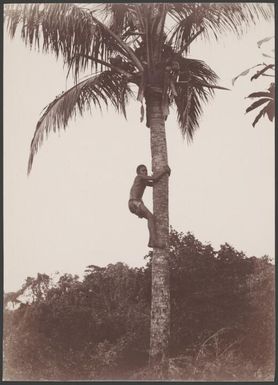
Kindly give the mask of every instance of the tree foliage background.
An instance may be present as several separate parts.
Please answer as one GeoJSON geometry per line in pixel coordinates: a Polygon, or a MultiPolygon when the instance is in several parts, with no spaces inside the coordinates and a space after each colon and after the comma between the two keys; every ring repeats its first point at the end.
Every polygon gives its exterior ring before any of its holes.
{"type": "MultiPolygon", "coordinates": [[[[5,303],[19,301],[19,295],[27,291],[32,294],[30,303],[22,303],[16,310],[4,309],[4,380],[63,380],[126,379],[150,379],[152,374],[148,372],[148,354],[151,290],[151,265],[152,251],[146,257],[146,267],[131,268],[121,262],[103,267],[89,266],[83,279],[67,274],[61,276],[58,283],[53,286],[49,276],[39,273],[36,278],[28,278],[18,293],[5,293],[5,303]]],[[[274,370],[274,267],[267,257],[248,257],[226,243],[216,252],[210,244],[203,244],[190,233],[184,234],[172,230],[170,236],[171,304],[170,374],[172,379],[195,380],[273,380],[274,370]]]]}

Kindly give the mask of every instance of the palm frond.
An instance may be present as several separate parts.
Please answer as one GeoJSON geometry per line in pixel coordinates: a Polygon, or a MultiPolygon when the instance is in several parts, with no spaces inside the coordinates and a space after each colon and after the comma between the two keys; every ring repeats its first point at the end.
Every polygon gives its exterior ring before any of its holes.
{"type": "Polygon", "coordinates": [[[218,78],[214,71],[203,62],[198,60],[181,58],[180,60],[181,66],[181,70],[179,80],[176,85],[177,95],[174,99],[176,104],[178,121],[183,136],[187,136],[188,140],[192,140],[195,131],[198,127],[199,121],[202,111],[202,105],[207,102],[208,102],[209,98],[213,96],[218,78]]]}
{"type": "Polygon", "coordinates": [[[216,34],[216,39],[223,32],[232,32],[239,36],[244,32],[246,27],[256,23],[259,19],[271,20],[274,16],[274,8],[273,4],[259,3],[260,4],[252,3],[209,3],[203,5],[203,22],[207,29],[216,34]]]}
{"type": "Polygon", "coordinates": [[[71,66],[76,77],[79,75],[80,71],[86,69],[89,64],[94,65],[96,69],[100,65],[97,61],[93,62],[88,59],[88,55],[107,62],[111,56],[118,54],[134,63],[139,69],[141,64],[132,51],[125,43],[99,20],[93,14],[89,9],[81,8],[74,4],[60,3],[54,4],[47,3],[39,4],[20,4],[7,6],[5,10],[5,18],[7,21],[7,27],[12,37],[14,36],[18,27],[21,26],[21,36],[25,43],[31,46],[42,47],[43,52],[52,52],[57,56],[62,55],[67,66],[71,66]]]}
{"type": "Polygon", "coordinates": [[[140,31],[140,24],[137,17],[137,10],[138,4],[121,3],[121,4],[110,3],[105,4],[103,12],[108,20],[108,28],[124,40],[131,36],[132,34],[140,31]]]}
{"type": "Polygon", "coordinates": [[[179,125],[183,136],[186,136],[189,141],[191,141],[195,132],[198,127],[198,123],[202,112],[202,108],[200,100],[197,94],[192,87],[185,87],[187,88],[179,91],[178,97],[175,98],[175,102],[177,109],[177,116],[179,125]]]}
{"type": "Polygon", "coordinates": [[[180,63],[180,68],[179,81],[188,81],[194,83],[192,84],[196,84],[199,82],[204,82],[208,84],[216,85],[217,81],[218,81],[218,77],[214,71],[204,62],[200,60],[186,58],[180,57],[179,61],[180,63]]]}
{"type": "Polygon", "coordinates": [[[168,43],[173,45],[176,51],[183,52],[187,53],[190,44],[203,30],[201,23],[197,22],[196,15],[194,12],[195,8],[193,4],[186,4],[184,7],[180,4],[175,4],[169,8],[169,12],[177,21],[171,31],[168,35],[168,43]]]}
{"type": "Polygon", "coordinates": [[[91,16],[91,17],[96,24],[100,29],[103,35],[103,36],[107,36],[108,40],[112,38],[113,41],[117,42],[122,51],[127,58],[131,60],[138,69],[139,71],[143,71],[143,66],[142,64],[135,54],[131,47],[130,47],[123,41],[112,31],[100,21],[92,15],[91,16]]]}
{"type": "Polygon", "coordinates": [[[152,38],[153,42],[153,47],[152,47],[154,59],[154,62],[158,63],[161,59],[162,53],[162,49],[165,38],[166,37],[164,31],[165,24],[167,12],[168,10],[168,4],[162,3],[158,4],[157,3],[157,7],[155,10],[150,31],[150,35],[145,37],[148,39],[152,38]]]}
{"type": "Polygon", "coordinates": [[[203,29],[202,33],[205,37],[214,36],[216,40],[222,34],[226,32],[232,32],[240,36],[244,31],[245,27],[255,23],[258,19],[263,18],[269,21],[274,15],[274,9],[273,4],[237,3],[173,3],[170,7],[169,11],[176,23],[169,36],[170,41],[175,41],[175,49],[180,50],[184,44],[186,44],[194,34],[203,29]]]}
{"type": "Polygon", "coordinates": [[[126,116],[126,105],[128,98],[132,93],[125,79],[120,75],[111,71],[105,71],[98,75],[92,76],[76,85],[60,95],[46,107],[44,112],[37,125],[31,144],[28,166],[28,173],[30,173],[32,167],[34,155],[38,150],[44,139],[44,137],[48,135],[51,130],[56,131],[66,127],[70,118],[78,112],[82,115],[86,108],[90,110],[92,104],[100,108],[102,101],[107,107],[109,102],[114,106],[116,110],[122,113],[126,116]]]}
{"type": "MultiPolygon", "coordinates": [[[[126,78],[131,79],[132,79],[134,74],[133,75],[132,69],[129,73],[128,70],[130,71],[130,68],[127,70],[126,65],[126,63],[121,60],[119,65],[118,66],[104,61],[88,55],[77,55],[75,56],[80,56],[90,60],[93,62],[99,63],[105,67],[111,68],[113,70],[125,76],[126,78]]],[[[73,57],[72,61],[75,60],[75,57],[73,57]]],[[[113,62],[114,58],[109,62],[113,62]]],[[[127,66],[130,67],[130,66],[129,65],[127,66]]],[[[70,66],[69,69],[70,71],[70,66]]]]}
{"type": "MultiPolygon", "coordinates": [[[[216,85],[214,85],[204,82],[200,81],[196,81],[195,83],[195,87],[202,87],[210,89],[214,89],[227,90],[229,91],[230,89],[228,88],[216,85]]],[[[178,81],[177,84],[187,84],[191,82],[185,81],[178,81]]]]}

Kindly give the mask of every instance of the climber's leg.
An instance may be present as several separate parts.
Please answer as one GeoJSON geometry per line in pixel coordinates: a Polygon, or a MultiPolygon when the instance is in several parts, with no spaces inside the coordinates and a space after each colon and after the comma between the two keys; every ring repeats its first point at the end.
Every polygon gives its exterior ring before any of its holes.
{"type": "Polygon", "coordinates": [[[142,216],[143,217],[148,220],[149,237],[149,241],[148,246],[153,248],[154,247],[159,248],[163,248],[165,247],[157,238],[156,230],[155,221],[154,215],[148,210],[146,206],[142,203],[140,206],[140,212],[142,216]]]}

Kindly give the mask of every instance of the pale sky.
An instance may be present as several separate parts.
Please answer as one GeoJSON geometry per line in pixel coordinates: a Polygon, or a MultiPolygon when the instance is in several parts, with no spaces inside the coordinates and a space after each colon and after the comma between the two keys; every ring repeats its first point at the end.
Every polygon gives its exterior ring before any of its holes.
{"type": "MultiPolygon", "coordinates": [[[[30,51],[18,37],[14,41],[5,35],[4,48],[4,290],[9,291],[19,289],[27,276],[36,276],[38,272],[51,274],[57,271],[81,275],[89,264],[102,266],[119,261],[125,262],[130,266],[141,266],[145,264],[144,256],[149,252],[147,222],[131,214],[127,206],[129,192],[138,164],[145,163],[151,171],[150,141],[149,130],[140,120],[140,103],[131,100],[128,110],[128,121],[110,109],[102,114],[97,110],[71,121],[65,132],[51,133],[35,157],[31,174],[27,177],[27,165],[31,140],[42,109],[67,87],[71,86],[71,81],[66,82],[66,67],[52,55],[30,51]]],[[[249,256],[262,256],[266,254],[274,259],[274,124],[264,118],[253,128],[254,113],[245,114],[245,109],[250,103],[244,98],[252,92],[266,89],[271,78],[261,78],[251,83],[250,76],[239,78],[233,88],[230,80],[244,70],[264,60],[261,55],[265,48],[258,49],[256,44],[258,40],[274,34],[274,23],[261,22],[241,39],[229,35],[216,43],[199,42],[192,48],[190,56],[207,62],[221,78],[219,83],[232,91],[216,91],[215,98],[206,106],[193,142],[189,144],[183,140],[179,131],[174,109],[166,123],[169,164],[172,170],[169,195],[170,223],[176,230],[184,232],[191,231],[202,243],[211,243],[216,250],[226,242],[249,256]]],[[[145,204],[152,209],[152,192],[149,188],[144,197],[145,204]]]]}

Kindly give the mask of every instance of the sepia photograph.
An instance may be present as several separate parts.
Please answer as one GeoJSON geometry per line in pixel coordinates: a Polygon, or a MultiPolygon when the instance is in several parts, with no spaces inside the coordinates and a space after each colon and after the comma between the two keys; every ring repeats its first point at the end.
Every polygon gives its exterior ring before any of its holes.
{"type": "Polygon", "coordinates": [[[3,304],[3,381],[93,381],[271,382],[275,376],[275,24],[274,2],[218,2],[35,3],[3,4],[3,112],[4,277],[3,304]]]}

